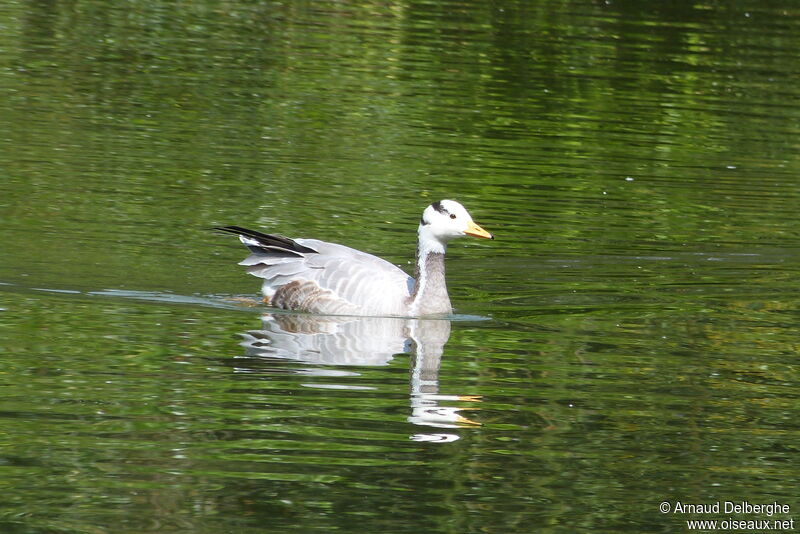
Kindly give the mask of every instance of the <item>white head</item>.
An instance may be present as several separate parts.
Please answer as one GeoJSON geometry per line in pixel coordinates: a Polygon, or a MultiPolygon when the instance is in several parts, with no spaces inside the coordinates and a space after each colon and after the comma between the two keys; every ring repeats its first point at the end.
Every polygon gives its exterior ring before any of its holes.
{"type": "Polygon", "coordinates": [[[424,210],[418,230],[420,245],[432,251],[444,252],[447,242],[451,239],[468,235],[484,238],[493,239],[492,234],[488,232],[475,223],[467,211],[460,203],[450,200],[442,200],[433,203],[424,210]]]}

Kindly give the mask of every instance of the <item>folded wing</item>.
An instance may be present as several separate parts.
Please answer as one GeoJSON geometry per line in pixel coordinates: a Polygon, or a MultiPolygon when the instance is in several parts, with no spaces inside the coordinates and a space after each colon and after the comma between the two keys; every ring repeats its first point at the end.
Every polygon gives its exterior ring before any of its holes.
{"type": "Polygon", "coordinates": [[[292,239],[276,234],[266,234],[236,226],[216,228],[221,231],[238,235],[252,253],[239,264],[246,266],[248,273],[264,279],[262,291],[272,305],[281,308],[328,314],[383,315],[401,315],[407,312],[407,303],[414,280],[396,266],[380,258],[342,245],[311,239],[292,239]]]}

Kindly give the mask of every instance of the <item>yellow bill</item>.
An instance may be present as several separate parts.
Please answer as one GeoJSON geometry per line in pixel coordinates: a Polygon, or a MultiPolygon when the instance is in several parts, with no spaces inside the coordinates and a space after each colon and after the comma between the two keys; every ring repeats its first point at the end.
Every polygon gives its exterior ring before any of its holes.
{"type": "Polygon", "coordinates": [[[472,221],[470,221],[467,226],[464,234],[476,237],[491,239],[493,239],[493,235],[472,221]]]}

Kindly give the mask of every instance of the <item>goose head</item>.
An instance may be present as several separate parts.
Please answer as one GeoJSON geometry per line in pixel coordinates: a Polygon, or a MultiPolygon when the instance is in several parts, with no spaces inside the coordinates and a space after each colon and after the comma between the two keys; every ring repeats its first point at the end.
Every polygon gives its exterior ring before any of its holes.
{"type": "Polygon", "coordinates": [[[466,236],[470,236],[493,239],[493,235],[477,225],[467,211],[460,203],[450,200],[443,200],[432,203],[424,210],[418,230],[420,245],[431,251],[444,252],[447,242],[454,238],[466,236]]]}

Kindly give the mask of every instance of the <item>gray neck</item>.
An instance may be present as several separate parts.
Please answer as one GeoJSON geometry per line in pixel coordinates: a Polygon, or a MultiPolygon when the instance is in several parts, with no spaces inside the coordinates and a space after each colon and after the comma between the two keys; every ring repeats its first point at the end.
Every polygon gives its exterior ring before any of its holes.
{"type": "Polygon", "coordinates": [[[411,299],[410,310],[416,316],[439,314],[451,314],[452,310],[445,281],[445,271],[444,252],[436,252],[425,250],[420,247],[417,254],[415,273],[415,283],[411,299]]]}

